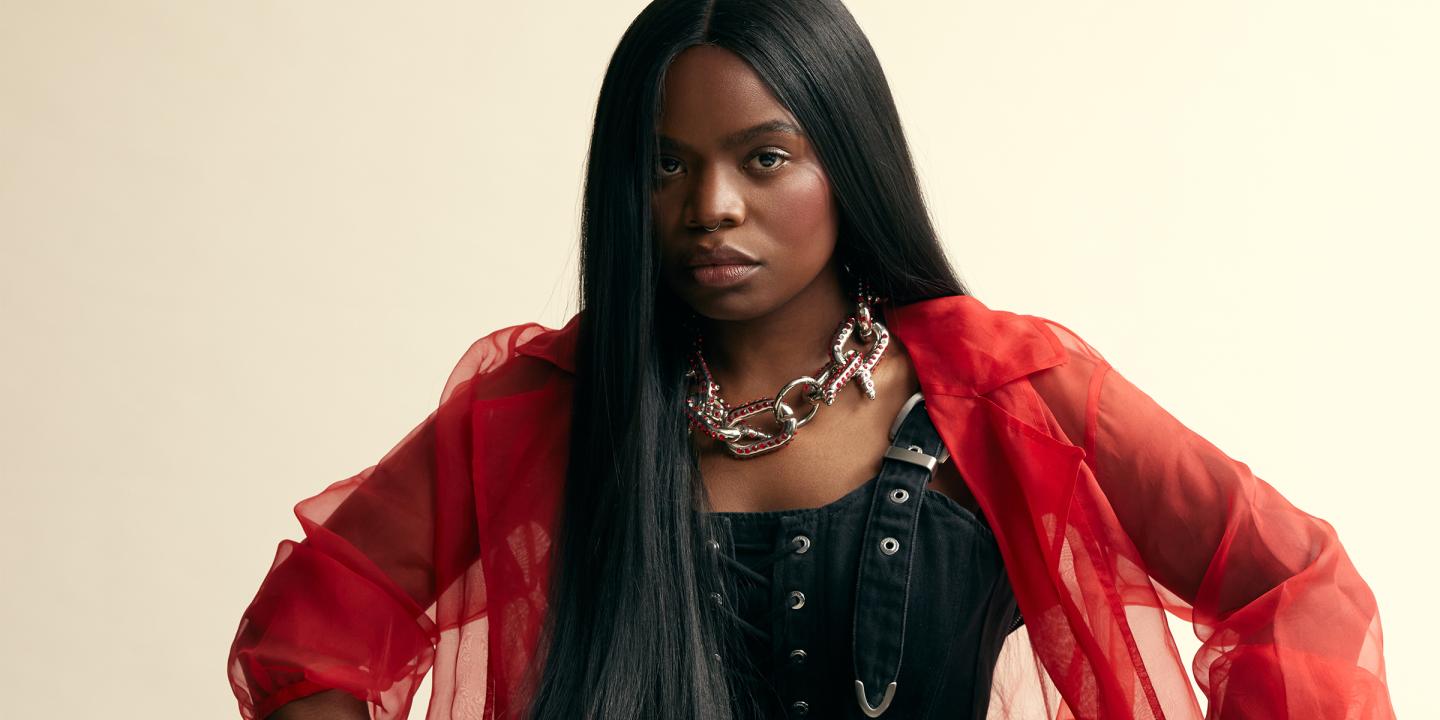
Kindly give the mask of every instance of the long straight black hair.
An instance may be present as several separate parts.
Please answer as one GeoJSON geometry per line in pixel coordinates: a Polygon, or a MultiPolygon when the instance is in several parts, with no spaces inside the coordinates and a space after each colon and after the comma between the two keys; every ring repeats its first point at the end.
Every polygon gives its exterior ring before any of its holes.
{"type": "Polygon", "coordinates": [[[839,259],[892,304],[966,292],[943,253],[930,220],[889,87],[875,53],[855,20],[839,0],[654,0],[632,22],[613,53],[598,99],[585,179],[581,247],[581,312],[567,482],[553,563],[548,612],[532,677],[527,680],[528,716],[536,720],[667,718],[729,719],[753,709],[738,692],[728,658],[740,656],[736,627],[706,599],[723,583],[720,566],[707,552],[708,506],[684,415],[687,338],[681,328],[685,305],[661,283],[656,232],[650,212],[664,74],[672,60],[687,47],[706,43],[728,49],[748,62],[799,122],[819,156],[837,201],[839,259]]]}

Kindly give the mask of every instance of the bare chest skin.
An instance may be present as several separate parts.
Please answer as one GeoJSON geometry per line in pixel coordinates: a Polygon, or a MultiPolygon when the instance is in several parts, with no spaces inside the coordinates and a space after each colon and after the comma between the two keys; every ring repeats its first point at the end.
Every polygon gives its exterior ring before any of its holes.
{"type": "MultiPolygon", "coordinates": [[[[845,386],[833,406],[822,406],[813,420],[801,429],[790,443],[776,451],[747,459],[734,458],[717,442],[696,432],[691,436],[699,455],[699,467],[713,512],[749,512],[820,507],[841,498],[879,473],[891,423],[909,396],[920,389],[911,361],[898,342],[893,342],[876,373],[877,399],[866,399],[857,381],[845,386]]],[[[970,491],[949,461],[938,466],[930,486],[978,515],[978,509],[970,491]]],[[[808,404],[796,409],[805,413],[808,404]]]]}

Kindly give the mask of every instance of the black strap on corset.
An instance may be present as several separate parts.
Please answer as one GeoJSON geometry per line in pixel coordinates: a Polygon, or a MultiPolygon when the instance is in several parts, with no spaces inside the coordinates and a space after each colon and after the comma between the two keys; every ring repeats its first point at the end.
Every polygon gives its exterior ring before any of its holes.
{"type": "Polygon", "coordinates": [[[898,683],[909,604],[910,583],[915,554],[914,542],[925,489],[939,463],[948,458],[948,452],[923,406],[923,396],[917,392],[908,400],[892,429],[891,445],[886,451],[865,527],[859,559],[853,628],[855,687],[858,705],[867,717],[879,717],[891,706],[898,683]],[[861,622],[861,613],[873,614],[878,622],[861,622]]]}

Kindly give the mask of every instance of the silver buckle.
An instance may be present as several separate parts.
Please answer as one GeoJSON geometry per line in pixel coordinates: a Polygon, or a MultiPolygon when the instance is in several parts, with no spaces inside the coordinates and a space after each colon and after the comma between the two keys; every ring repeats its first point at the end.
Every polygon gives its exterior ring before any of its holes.
{"type": "Polygon", "coordinates": [[[917,465],[926,469],[926,471],[932,473],[938,464],[937,458],[921,451],[912,446],[904,448],[892,444],[884,453],[884,458],[899,460],[917,465]]]}
{"type": "Polygon", "coordinates": [[[896,450],[905,451],[892,445],[904,420],[919,401],[923,400],[923,392],[917,391],[908,398],[889,428],[888,437],[892,444],[891,448],[887,450],[885,456],[927,466],[928,470],[933,471],[936,463],[944,463],[949,459],[950,455],[948,448],[942,443],[942,448],[938,458],[922,453],[914,453],[929,459],[928,464],[910,456],[898,455],[892,455],[890,450],[896,450]]]}

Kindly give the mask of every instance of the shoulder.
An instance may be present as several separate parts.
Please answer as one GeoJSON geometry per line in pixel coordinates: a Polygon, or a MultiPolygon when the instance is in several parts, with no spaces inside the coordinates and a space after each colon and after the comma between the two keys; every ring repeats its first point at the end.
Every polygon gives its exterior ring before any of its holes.
{"type": "Polygon", "coordinates": [[[1066,353],[1067,361],[1079,359],[1091,364],[1100,365],[1109,365],[1103,355],[1076,331],[1054,319],[1038,315],[1023,315],[1034,323],[1059,345],[1066,353]]]}
{"type": "Polygon", "coordinates": [[[576,313],[562,328],[551,328],[536,322],[528,322],[506,326],[492,331],[474,341],[457,361],[447,380],[441,399],[442,403],[464,386],[472,399],[491,399],[538,389],[552,383],[568,381],[574,373],[574,349],[580,314],[576,313]]]}
{"type": "Polygon", "coordinates": [[[901,341],[922,375],[922,384],[935,392],[958,395],[982,395],[996,388],[1047,369],[1066,364],[1076,355],[1085,357],[1094,351],[1078,335],[1059,323],[1044,317],[988,306],[973,295],[948,295],[885,308],[886,325],[901,341]]]}

